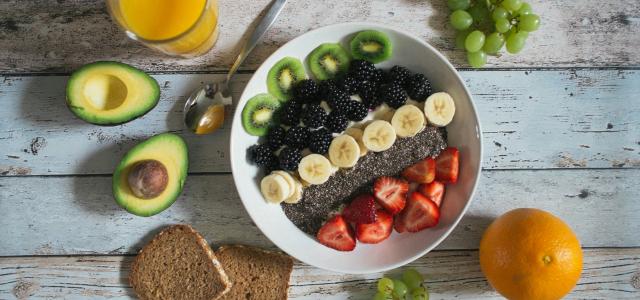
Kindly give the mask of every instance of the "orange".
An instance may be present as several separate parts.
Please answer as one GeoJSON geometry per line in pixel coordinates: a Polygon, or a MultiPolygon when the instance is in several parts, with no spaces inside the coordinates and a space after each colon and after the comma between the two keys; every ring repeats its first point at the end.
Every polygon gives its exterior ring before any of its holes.
{"type": "Polygon", "coordinates": [[[481,240],[479,252],[480,263],[482,271],[491,285],[501,294],[505,297],[512,300],[549,300],[560,299],[572,290],[581,275],[583,258],[579,241],[571,228],[560,219],[549,213],[538,209],[528,208],[519,208],[506,213],[495,220],[486,230],[481,240]]]}

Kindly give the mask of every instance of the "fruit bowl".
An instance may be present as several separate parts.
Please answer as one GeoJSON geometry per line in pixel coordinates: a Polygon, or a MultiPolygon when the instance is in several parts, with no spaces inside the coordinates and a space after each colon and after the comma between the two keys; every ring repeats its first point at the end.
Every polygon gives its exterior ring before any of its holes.
{"type": "Polygon", "coordinates": [[[302,262],[324,269],[346,273],[365,273],[380,272],[399,267],[421,257],[442,242],[456,226],[469,206],[479,179],[482,159],[481,133],[479,120],[469,92],[458,73],[442,54],[421,39],[399,30],[370,23],[343,23],[320,28],[306,33],[285,44],[268,58],[251,78],[238,102],[232,125],[230,151],[233,176],[239,195],[249,215],[261,231],[279,248],[302,262]],[[267,92],[267,76],[270,68],[279,60],[287,56],[296,57],[302,61],[319,44],[327,42],[340,42],[346,45],[349,38],[359,31],[367,29],[380,30],[388,35],[394,47],[391,59],[376,66],[387,69],[395,65],[404,65],[412,71],[423,73],[430,81],[435,91],[446,91],[455,99],[456,113],[452,123],[447,126],[449,146],[457,147],[460,151],[460,172],[457,184],[448,186],[441,209],[440,221],[437,226],[414,234],[400,234],[393,232],[390,238],[378,245],[359,244],[352,252],[340,252],[324,246],[311,236],[298,229],[285,215],[281,206],[267,203],[260,192],[261,171],[247,160],[247,149],[258,141],[258,137],[249,135],[242,126],[242,108],[252,96],[267,92]]]}

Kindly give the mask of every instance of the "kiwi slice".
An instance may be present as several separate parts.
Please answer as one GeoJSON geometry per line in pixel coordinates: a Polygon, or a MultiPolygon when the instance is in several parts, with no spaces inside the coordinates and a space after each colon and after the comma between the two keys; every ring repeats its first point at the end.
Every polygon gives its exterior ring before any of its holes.
{"type": "Polygon", "coordinates": [[[282,102],[285,102],[293,96],[293,88],[296,82],[307,78],[304,67],[300,60],[292,57],[285,57],[277,62],[268,72],[267,83],[268,91],[282,102]]]}
{"type": "Polygon", "coordinates": [[[365,30],[357,33],[350,43],[351,53],[354,58],[359,59],[367,60],[375,64],[386,60],[390,58],[392,54],[392,45],[387,35],[379,31],[371,30],[365,30]]]}
{"type": "Polygon", "coordinates": [[[319,80],[325,80],[334,78],[347,72],[351,59],[347,51],[338,43],[324,43],[313,50],[307,57],[307,63],[313,75],[319,80]]]}
{"type": "Polygon", "coordinates": [[[273,125],[275,113],[281,106],[281,102],[273,96],[269,94],[264,93],[256,95],[249,100],[244,107],[242,113],[242,122],[246,132],[255,136],[263,136],[267,134],[269,127],[273,125]]]}

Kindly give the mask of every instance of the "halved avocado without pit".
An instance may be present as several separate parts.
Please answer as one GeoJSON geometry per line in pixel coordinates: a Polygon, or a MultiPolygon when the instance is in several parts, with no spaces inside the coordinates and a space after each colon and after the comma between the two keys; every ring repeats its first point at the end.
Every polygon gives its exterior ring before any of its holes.
{"type": "Polygon", "coordinates": [[[113,175],[113,192],[116,202],[127,211],[138,216],[151,216],[161,212],[173,204],[182,191],[187,176],[188,166],[188,152],[186,143],[180,136],[170,133],[163,133],[152,137],[140,143],[127,152],[117,167],[113,175]]]}
{"type": "Polygon", "coordinates": [[[88,64],[75,71],[71,76],[67,84],[66,93],[66,103],[70,110],[79,118],[90,123],[100,125],[116,125],[125,123],[143,115],[155,107],[158,102],[160,94],[160,89],[156,80],[142,71],[129,65],[111,61],[101,61],[88,64]]]}

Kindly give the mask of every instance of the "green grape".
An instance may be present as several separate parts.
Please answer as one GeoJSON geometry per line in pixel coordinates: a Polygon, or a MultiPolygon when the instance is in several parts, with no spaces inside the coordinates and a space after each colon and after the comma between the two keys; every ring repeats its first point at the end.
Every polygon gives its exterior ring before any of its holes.
{"type": "Polygon", "coordinates": [[[537,30],[539,26],[540,20],[539,21],[539,16],[535,14],[529,14],[525,15],[522,15],[519,17],[518,28],[520,30],[529,32],[537,30]]]}
{"type": "Polygon", "coordinates": [[[493,10],[492,15],[492,19],[495,21],[499,19],[507,19],[509,16],[509,12],[505,9],[501,7],[497,7],[493,10]]]}
{"type": "Polygon", "coordinates": [[[429,300],[429,294],[426,288],[422,287],[412,290],[411,295],[413,300],[429,300]]]}
{"type": "Polygon", "coordinates": [[[510,30],[511,29],[511,25],[508,19],[507,19],[501,18],[503,19],[499,19],[495,20],[495,27],[496,31],[500,33],[504,33],[510,30]]]}
{"type": "Polygon", "coordinates": [[[447,0],[447,4],[449,8],[453,11],[458,10],[465,10],[468,8],[469,8],[471,1],[469,0],[447,0]]]}
{"type": "Polygon", "coordinates": [[[510,11],[514,12],[519,10],[522,5],[522,0],[504,0],[501,4],[502,7],[509,11],[510,11]]]}
{"type": "Polygon", "coordinates": [[[470,32],[469,30],[464,30],[466,31],[458,31],[456,34],[456,38],[455,43],[457,48],[461,49],[465,49],[465,40],[467,36],[470,32]]]}
{"type": "Polygon", "coordinates": [[[533,13],[531,5],[529,3],[523,2],[520,8],[515,14],[521,16],[531,14],[533,13]]]}
{"type": "Polygon", "coordinates": [[[484,6],[476,4],[468,9],[467,11],[471,16],[473,20],[476,24],[479,24],[488,21],[490,18],[490,14],[487,8],[484,6]]]}
{"type": "Polygon", "coordinates": [[[377,288],[379,292],[389,295],[391,294],[394,289],[394,281],[391,279],[386,277],[382,277],[384,278],[379,279],[377,284],[377,288]]]}
{"type": "Polygon", "coordinates": [[[487,60],[486,53],[482,51],[479,51],[475,52],[467,52],[467,60],[470,65],[474,68],[479,68],[485,65],[487,60]]]}
{"type": "Polygon", "coordinates": [[[395,298],[404,299],[405,295],[408,293],[408,289],[405,283],[399,280],[393,280],[394,287],[393,292],[394,299],[395,298]]]}
{"type": "Polygon", "coordinates": [[[455,10],[450,16],[450,23],[455,29],[459,30],[463,30],[468,28],[472,24],[473,20],[470,14],[467,12],[463,10],[455,10]]]}
{"type": "Polygon", "coordinates": [[[529,34],[523,31],[518,31],[520,32],[512,32],[508,37],[506,41],[506,48],[509,53],[514,54],[515,54],[521,51],[524,47],[526,39],[528,35],[529,34]]]}
{"type": "Polygon", "coordinates": [[[392,298],[390,294],[385,294],[381,292],[378,292],[374,295],[373,300],[391,300],[392,298]]]}
{"type": "Polygon", "coordinates": [[[505,38],[503,34],[501,33],[495,32],[489,35],[488,35],[485,41],[485,43],[483,47],[483,51],[488,54],[494,54],[498,53],[503,46],[505,42],[505,38]]]}
{"type": "Polygon", "coordinates": [[[483,47],[485,41],[485,37],[484,33],[478,30],[474,30],[476,31],[473,31],[466,37],[465,42],[465,49],[470,52],[475,52],[479,50],[483,47]]]}
{"type": "Polygon", "coordinates": [[[417,288],[420,287],[424,279],[422,275],[419,272],[412,268],[409,268],[402,273],[402,279],[409,289],[412,290],[417,288]]]}

